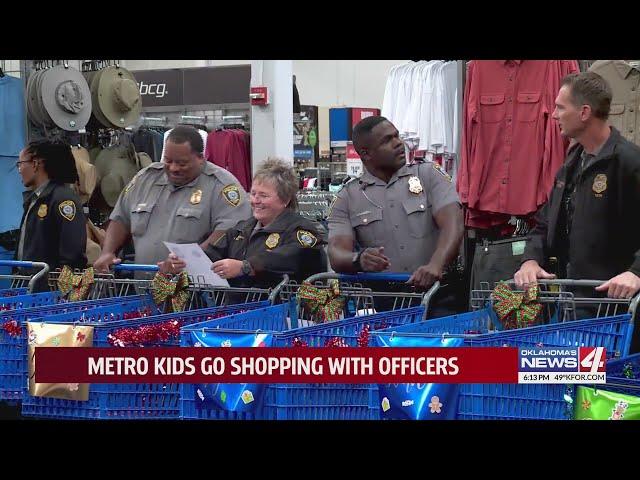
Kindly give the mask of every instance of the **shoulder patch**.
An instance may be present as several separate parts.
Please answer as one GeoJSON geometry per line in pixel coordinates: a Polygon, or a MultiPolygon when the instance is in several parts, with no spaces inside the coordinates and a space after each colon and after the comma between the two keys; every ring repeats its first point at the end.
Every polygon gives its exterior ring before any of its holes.
{"type": "Polygon", "coordinates": [[[222,191],[222,195],[227,202],[231,205],[235,207],[239,205],[241,197],[239,189],[236,185],[232,184],[224,187],[222,191]]]}
{"type": "Polygon", "coordinates": [[[434,170],[444,177],[447,181],[451,182],[452,180],[451,176],[437,163],[436,162],[432,162],[432,167],[433,165],[434,170]]]}
{"type": "Polygon", "coordinates": [[[65,200],[59,204],[58,208],[60,213],[62,217],[69,221],[73,221],[76,215],[76,207],[74,202],[70,200],[65,200]]]}
{"type": "Polygon", "coordinates": [[[297,230],[296,234],[298,242],[305,248],[311,248],[316,245],[318,240],[316,236],[310,232],[306,230],[297,230]]]}

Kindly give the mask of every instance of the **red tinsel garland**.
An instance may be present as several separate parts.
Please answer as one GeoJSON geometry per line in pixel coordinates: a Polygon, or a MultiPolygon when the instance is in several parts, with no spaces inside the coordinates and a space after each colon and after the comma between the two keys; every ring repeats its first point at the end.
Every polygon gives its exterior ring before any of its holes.
{"type": "Polygon", "coordinates": [[[109,343],[113,346],[121,347],[136,346],[143,346],[146,344],[165,342],[173,338],[179,337],[181,327],[183,322],[179,320],[172,320],[163,323],[150,325],[144,325],[137,328],[123,328],[115,331],[107,337],[109,343]]]}
{"type": "Polygon", "coordinates": [[[370,329],[370,325],[365,325],[360,333],[358,337],[357,343],[358,347],[365,347],[369,346],[370,332],[369,334],[370,329]]]}
{"type": "Polygon", "coordinates": [[[292,346],[295,347],[307,347],[308,345],[309,344],[305,341],[297,337],[295,337],[292,342],[292,346]]]}
{"type": "Polygon", "coordinates": [[[4,322],[2,327],[5,332],[9,335],[13,337],[17,337],[20,336],[21,332],[21,328],[20,326],[16,320],[8,320],[4,322]]]}

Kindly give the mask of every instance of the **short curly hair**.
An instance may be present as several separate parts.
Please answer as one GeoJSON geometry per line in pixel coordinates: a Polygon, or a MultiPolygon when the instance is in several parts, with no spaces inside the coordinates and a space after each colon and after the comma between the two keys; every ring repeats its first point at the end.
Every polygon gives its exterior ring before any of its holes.
{"type": "Polygon", "coordinates": [[[287,204],[287,208],[294,210],[298,209],[297,197],[297,193],[299,189],[299,179],[294,170],[290,165],[281,158],[269,157],[260,167],[253,177],[253,182],[263,182],[267,181],[271,182],[274,186],[280,199],[287,204]]]}

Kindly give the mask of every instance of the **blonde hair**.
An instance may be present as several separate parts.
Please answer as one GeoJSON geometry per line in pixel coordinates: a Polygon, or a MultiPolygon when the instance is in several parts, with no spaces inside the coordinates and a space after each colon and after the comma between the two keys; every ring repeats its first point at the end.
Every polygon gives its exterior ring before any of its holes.
{"type": "Polygon", "coordinates": [[[262,163],[253,178],[253,182],[261,182],[268,181],[272,182],[280,199],[287,204],[287,208],[294,210],[298,209],[297,197],[297,193],[299,189],[299,179],[293,168],[281,158],[269,157],[266,161],[262,163]]]}

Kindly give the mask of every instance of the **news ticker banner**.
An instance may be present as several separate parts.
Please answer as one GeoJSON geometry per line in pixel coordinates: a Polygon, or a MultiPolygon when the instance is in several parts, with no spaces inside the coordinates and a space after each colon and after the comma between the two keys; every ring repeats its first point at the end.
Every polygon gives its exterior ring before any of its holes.
{"type": "Polygon", "coordinates": [[[556,348],[518,348],[508,347],[486,348],[447,347],[429,348],[242,348],[205,348],[199,347],[145,348],[105,348],[37,347],[35,351],[35,382],[42,383],[334,383],[447,383],[451,384],[472,383],[561,383],[606,384],[606,350],[601,347],[556,348]]]}

